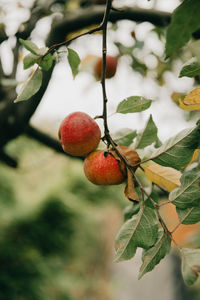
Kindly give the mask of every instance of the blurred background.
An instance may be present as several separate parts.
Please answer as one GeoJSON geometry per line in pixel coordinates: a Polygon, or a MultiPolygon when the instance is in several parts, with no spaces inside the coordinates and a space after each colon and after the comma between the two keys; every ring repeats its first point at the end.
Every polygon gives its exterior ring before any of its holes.
{"type": "MultiPolygon", "coordinates": [[[[17,84],[24,81],[29,74],[30,70],[23,70],[23,58],[28,53],[18,42],[18,38],[31,39],[40,47],[53,44],[80,32],[84,25],[72,26],[75,19],[82,15],[88,20],[93,16],[101,15],[104,7],[99,1],[88,0],[37,0],[0,0],[0,136],[0,299],[5,300],[145,300],[151,297],[160,300],[200,300],[199,282],[192,288],[188,288],[184,285],[180,272],[180,261],[174,249],[152,272],[147,274],[139,282],[137,278],[141,262],[141,250],[131,261],[113,264],[115,236],[124,219],[123,211],[129,204],[123,193],[123,186],[100,187],[88,182],[83,173],[82,160],[69,157],[60,153],[57,138],[57,132],[61,121],[69,113],[75,111],[84,111],[93,117],[102,113],[102,98],[100,82],[95,79],[93,69],[96,58],[101,56],[101,33],[83,37],[72,43],[70,47],[77,51],[82,61],[79,73],[74,81],[67,59],[66,47],[60,48],[57,63],[53,70],[45,73],[44,82],[45,87],[39,95],[28,102],[12,105],[19,88],[17,84]]],[[[194,125],[200,116],[198,112],[183,112],[177,104],[177,93],[185,94],[199,84],[199,78],[177,78],[182,65],[196,55],[199,46],[196,40],[192,41],[189,48],[183,49],[172,60],[165,62],[165,32],[172,11],[181,3],[177,0],[139,0],[115,0],[112,4],[120,9],[122,6],[139,13],[123,20],[109,22],[108,37],[108,55],[119,56],[117,71],[114,77],[107,80],[109,126],[111,133],[115,134],[126,128],[140,132],[144,127],[151,113],[158,128],[159,138],[163,141],[183,129],[194,125]],[[122,115],[115,113],[118,102],[131,95],[140,95],[154,100],[150,109],[141,113],[122,115]],[[155,22],[152,18],[152,14],[155,10],[157,18],[155,22]]],[[[179,228],[176,238],[180,245],[199,247],[199,224],[179,228]]],[[[164,217],[167,213],[169,225],[178,222],[175,211],[169,206],[162,211],[164,217]]],[[[102,130],[102,121],[98,121],[102,130]]]]}

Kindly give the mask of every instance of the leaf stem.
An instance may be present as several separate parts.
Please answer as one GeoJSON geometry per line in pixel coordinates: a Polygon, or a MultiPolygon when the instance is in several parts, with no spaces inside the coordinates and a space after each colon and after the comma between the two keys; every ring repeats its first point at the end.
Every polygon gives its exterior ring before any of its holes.
{"type": "Polygon", "coordinates": [[[188,212],[184,217],[181,221],[180,219],[180,221],[171,232],[173,234],[184,221],[190,214],[192,212],[193,208],[192,206],[191,208],[188,212]]]}

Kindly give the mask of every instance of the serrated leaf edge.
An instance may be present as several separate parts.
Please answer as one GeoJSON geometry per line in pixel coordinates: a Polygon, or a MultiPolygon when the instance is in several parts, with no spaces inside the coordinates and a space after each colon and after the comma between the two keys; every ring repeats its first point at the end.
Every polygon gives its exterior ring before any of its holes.
{"type": "MultiPolygon", "coordinates": [[[[193,181],[189,182],[189,186],[188,184],[184,189],[181,189],[183,182],[182,182],[180,177],[181,184],[180,186],[172,191],[172,193],[176,191],[178,189],[181,191],[175,196],[177,197],[173,199],[172,197],[172,200],[170,194],[169,196],[169,200],[173,202],[177,198],[182,194],[189,188],[190,188],[192,184],[200,178],[200,173],[199,176],[195,177],[193,181]]],[[[186,173],[181,176],[181,177],[185,175],[186,173]]]]}
{"type": "MultiPolygon", "coordinates": [[[[165,232],[162,233],[166,236],[164,236],[163,243],[161,243],[159,247],[155,253],[155,255],[153,255],[153,258],[155,257],[163,245],[166,241],[168,237],[165,232]]],[[[152,260],[148,262],[148,265],[147,263],[143,269],[142,274],[141,272],[143,264],[142,265],[140,269],[140,273],[139,274],[138,279],[141,279],[148,271],[144,273],[144,268],[146,269],[146,268],[153,259],[151,259],[152,260]]],[[[164,254],[165,255],[161,257],[157,264],[155,264],[155,265],[149,272],[154,269],[154,268],[165,256],[170,250],[170,249],[164,254]]],[[[162,234],[159,239],[156,242],[150,249],[160,242],[162,240],[163,236],[162,234]]]]}
{"type": "Polygon", "coordinates": [[[152,100],[150,99],[146,99],[145,97],[139,96],[132,96],[127,98],[126,98],[120,102],[117,108],[116,112],[118,113],[122,113],[127,110],[131,109],[131,106],[129,109],[129,107],[125,109],[118,111],[118,108],[121,103],[124,102],[124,103],[128,101],[131,97],[135,97],[140,98],[143,100],[146,100],[147,102],[148,103],[139,104],[135,107],[140,107],[144,105],[148,105],[146,104],[150,105],[147,107],[149,108],[152,102],[152,100]]]}
{"type": "MultiPolygon", "coordinates": [[[[138,227],[144,212],[144,210],[141,211],[136,224],[131,232],[133,233],[131,235],[130,233],[130,238],[126,240],[128,241],[125,244],[124,242],[122,253],[120,251],[120,255],[117,256],[116,254],[116,259],[115,257],[114,262],[118,262],[123,254],[124,254],[125,251],[132,238],[132,237],[134,234],[137,228],[138,227]]],[[[128,220],[127,223],[132,221],[132,218],[128,220]]],[[[137,215],[132,216],[134,217],[137,215]]]]}
{"type": "MultiPolygon", "coordinates": [[[[19,102],[28,100],[30,98],[22,99],[24,100],[19,100],[20,96],[28,85],[30,81],[31,81],[33,77],[39,69],[40,71],[41,73],[41,71],[38,66],[37,69],[34,70],[31,75],[22,88],[17,97],[14,101],[14,103],[18,103],[19,102]]],[[[42,82],[42,80],[40,85],[39,85],[37,90],[36,91],[31,97],[37,93],[41,86],[42,82]]]]}

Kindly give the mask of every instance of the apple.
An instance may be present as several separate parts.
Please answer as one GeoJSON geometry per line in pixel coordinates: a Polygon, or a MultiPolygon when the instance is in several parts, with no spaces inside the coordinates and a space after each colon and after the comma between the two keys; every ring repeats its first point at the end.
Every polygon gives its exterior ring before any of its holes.
{"type": "Polygon", "coordinates": [[[126,176],[122,171],[120,167],[119,161],[114,158],[112,154],[103,150],[97,150],[92,152],[85,158],[84,163],[84,172],[89,181],[97,185],[114,185],[121,184],[126,178],[126,176]]]}
{"type": "Polygon", "coordinates": [[[101,137],[101,132],[99,127],[97,123],[87,114],[83,112],[73,112],[66,117],[62,122],[60,126],[58,134],[61,145],[64,151],[65,152],[74,156],[84,156],[88,154],[95,149],[98,145],[100,141],[101,137]]]}
{"type": "MultiPolygon", "coordinates": [[[[118,57],[114,56],[111,56],[107,55],[106,60],[106,72],[105,77],[107,78],[111,78],[115,75],[117,68],[118,61],[118,57]]],[[[97,80],[101,79],[102,69],[102,58],[99,58],[99,59],[96,63],[94,67],[94,74],[97,79],[97,80]]]]}

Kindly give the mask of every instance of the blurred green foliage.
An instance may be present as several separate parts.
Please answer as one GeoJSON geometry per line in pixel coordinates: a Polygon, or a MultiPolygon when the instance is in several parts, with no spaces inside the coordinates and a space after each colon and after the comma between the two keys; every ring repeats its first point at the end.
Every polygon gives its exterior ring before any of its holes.
{"type": "MultiPolygon", "coordinates": [[[[7,152],[18,159],[19,167],[16,171],[0,163],[0,299],[5,300],[86,300],[90,299],[101,300],[110,300],[112,292],[112,281],[111,264],[113,260],[113,248],[115,236],[123,220],[123,210],[129,204],[123,193],[123,185],[106,187],[95,186],[86,179],[83,172],[82,162],[77,159],[70,159],[63,155],[57,154],[51,150],[28,138],[23,136],[7,145],[7,152]]],[[[126,218],[133,214],[135,209],[131,204],[125,211],[126,218]]]]}
{"type": "Polygon", "coordinates": [[[105,237],[109,232],[108,225],[112,231],[112,214],[118,213],[118,208],[124,207],[127,203],[123,195],[123,188],[119,187],[101,187],[90,184],[83,175],[82,162],[78,160],[72,160],[56,153],[32,140],[25,137],[21,137],[7,145],[7,151],[18,159],[20,166],[17,171],[0,164],[0,275],[0,299],[5,300],[65,300],[88,299],[94,295],[98,299],[108,299],[105,290],[103,293],[102,287],[108,285],[108,265],[110,261],[108,247],[105,242],[105,237]],[[105,221],[107,224],[104,229],[105,221]]]}

